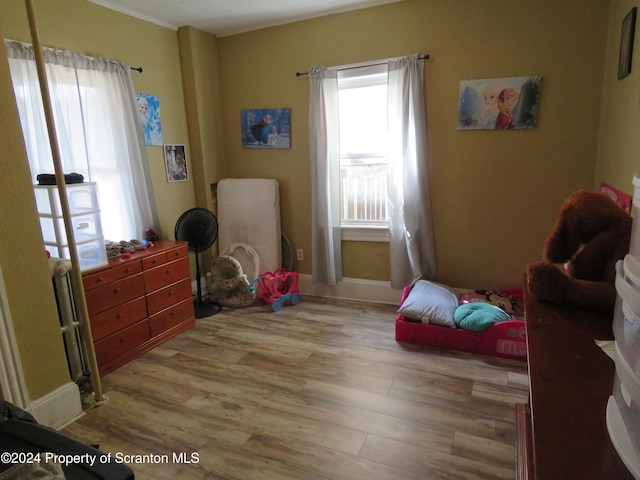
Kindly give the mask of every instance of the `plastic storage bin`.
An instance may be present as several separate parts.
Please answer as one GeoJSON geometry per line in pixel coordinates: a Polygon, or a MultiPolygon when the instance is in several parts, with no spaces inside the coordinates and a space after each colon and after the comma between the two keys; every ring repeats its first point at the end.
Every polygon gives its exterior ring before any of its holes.
{"type": "MultiPolygon", "coordinates": [[[[89,213],[70,217],[75,241],[80,242],[87,241],[99,237],[103,237],[99,212],[95,211],[89,213]]],[[[58,217],[40,216],[41,229],[45,243],[55,243],[59,245],[68,245],[68,240],[63,217],[58,217]]]]}
{"type": "Polygon", "coordinates": [[[635,174],[633,179],[634,191],[632,206],[633,214],[633,221],[631,238],[630,249],[630,254],[640,261],[640,172],[635,174]]]}
{"type": "MultiPolygon", "coordinates": [[[[76,248],[80,265],[80,270],[82,271],[98,267],[108,263],[106,250],[103,238],[97,239],[82,243],[76,243],[76,248]]],[[[62,246],[51,244],[45,244],[46,248],[50,253],[52,257],[70,259],[70,251],[68,246],[62,246]]]]}
{"type": "MultiPolygon", "coordinates": [[[[70,214],[70,221],[77,249],[80,270],[86,270],[104,265],[108,263],[101,222],[97,190],[97,185],[92,182],[87,183],[65,185],[68,199],[70,214]]],[[[69,240],[66,232],[64,219],[57,185],[35,185],[34,190],[43,239],[47,249],[52,257],[70,259],[69,240]]]]}
{"type": "MultiPolygon", "coordinates": [[[[99,210],[97,187],[96,183],[92,182],[84,183],[66,185],[69,207],[71,215],[80,214],[99,210]]],[[[34,189],[37,207],[39,215],[48,215],[61,217],[63,214],[57,186],[48,186],[34,185],[34,189]]]]}
{"type": "Polygon", "coordinates": [[[613,321],[613,331],[618,349],[618,353],[631,368],[632,372],[640,378],[640,262],[628,254],[623,261],[619,261],[616,266],[616,289],[618,294],[613,321]]]}
{"type": "Polygon", "coordinates": [[[640,376],[635,374],[619,352],[616,358],[616,375],[614,381],[613,393],[609,400],[607,407],[607,426],[611,440],[626,466],[636,478],[640,480],[640,376]]]}

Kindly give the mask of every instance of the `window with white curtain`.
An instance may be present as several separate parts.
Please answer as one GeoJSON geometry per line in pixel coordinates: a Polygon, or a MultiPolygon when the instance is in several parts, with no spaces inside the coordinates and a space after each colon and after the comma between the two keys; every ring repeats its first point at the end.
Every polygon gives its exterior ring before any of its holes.
{"type": "MultiPolygon", "coordinates": [[[[57,137],[64,173],[81,173],[86,181],[96,182],[98,188],[102,229],[106,238],[116,241],[143,238],[147,229],[159,230],[143,134],[139,122],[129,67],[113,60],[90,57],[74,52],[45,48],[44,53],[47,77],[57,137]]],[[[54,173],[53,158],[47,132],[43,103],[32,45],[6,40],[9,65],[25,143],[34,184],[39,173],[54,173]]]]}
{"type": "Polygon", "coordinates": [[[382,222],[382,209],[372,214],[346,208],[340,198],[350,199],[349,194],[345,195],[340,181],[342,169],[356,177],[365,171],[370,175],[386,155],[386,201],[378,201],[367,191],[366,200],[383,205],[388,224],[391,287],[398,288],[412,284],[420,278],[434,279],[437,267],[429,187],[425,91],[423,65],[427,55],[414,54],[375,63],[386,66],[386,115],[365,111],[375,101],[375,72],[366,72],[367,65],[328,68],[320,66],[310,69],[309,122],[309,136],[312,197],[312,282],[334,286],[343,279],[341,243],[347,222],[382,222]],[[339,96],[349,91],[355,92],[361,88],[369,93],[364,100],[354,101],[352,121],[341,120],[345,106],[339,96]],[[371,75],[369,85],[363,77],[360,86],[354,78],[351,89],[346,89],[350,82],[342,77],[343,72],[357,69],[360,76],[371,75]],[[357,125],[358,135],[345,139],[341,123],[357,125]],[[386,153],[376,145],[385,141],[386,153]]]}
{"type": "Polygon", "coordinates": [[[388,241],[387,176],[387,64],[381,64],[362,68],[342,70],[338,72],[338,94],[340,141],[340,198],[342,238],[347,240],[388,241]]]}

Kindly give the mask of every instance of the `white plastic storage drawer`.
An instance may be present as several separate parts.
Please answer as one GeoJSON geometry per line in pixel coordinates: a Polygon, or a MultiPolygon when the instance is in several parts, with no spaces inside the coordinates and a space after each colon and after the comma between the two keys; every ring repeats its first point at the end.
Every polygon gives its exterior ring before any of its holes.
{"type": "MultiPolygon", "coordinates": [[[[95,182],[88,182],[86,183],[72,184],[66,185],[67,196],[71,215],[80,214],[98,210],[99,206],[98,201],[97,186],[95,182]]],[[[57,185],[49,186],[34,185],[34,189],[38,213],[42,215],[62,216],[63,214],[57,185]]]]}
{"type": "MultiPolygon", "coordinates": [[[[614,400],[621,418],[623,427],[619,427],[617,432],[610,432],[610,436],[619,438],[612,438],[614,445],[618,445],[622,443],[622,439],[628,439],[630,444],[627,447],[640,456],[640,377],[633,373],[623,357],[617,354],[616,363],[616,372],[612,397],[614,400]]],[[[636,468],[640,468],[639,464],[636,468]]]]}
{"type": "Polygon", "coordinates": [[[618,354],[622,356],[627,364],[631,367],[635,374],[640,376],[640,263],[628,254],[623,261],[619,261],[616,266],[616,288],[618,295],[614,312],[613,325],[613,332],[618,348],[618,354]]]}
{"type": "Polygon", "coordinates": [[[630,247],[630,254],[640,261],[640,172],[635,174],[633,179],[634,191],[632,208],[633,210],[633,220],[630,247]]]}
{"type": "MultiPolygon", "coordinates": [[[[77,243],[91,240],[103,236],[99,212],[95,211],[86,214],[70,216],[71,224],[74,234],[74,238],[77,243]]],[[[64,218],[58,217],[40,216],[41,229],[45,243],[54,243],[63,246],[69,244],[66,232],[64,218]]]]}
{"type": "MultiPolygon", "coordinates": [[[[104,265],[108,262],[104,240],[101,236],[101,238],[82,243],[77,243],[76,246],[81,272],[104,265]]],[[[70,251],[68,246],[50,245],[45,243],[45,247],[52,257],[70,259],[70,251]]]]}

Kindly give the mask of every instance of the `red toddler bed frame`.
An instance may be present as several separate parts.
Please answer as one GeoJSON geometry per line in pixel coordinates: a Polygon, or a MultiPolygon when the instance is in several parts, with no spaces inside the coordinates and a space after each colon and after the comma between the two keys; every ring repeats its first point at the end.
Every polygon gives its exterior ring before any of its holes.
{"type": "MultiPolygon", "coordinates": [[[[396,317],[396,341],[427,345],[493,356],[526,361],[526,333],[525,322],[521,320],[509,320],[497,323],[488,328],[482,332],[476,332],[459,328],[454,328],[431,324],[424,324],[418,321],[410,321],[401,314],[396,317]]],[[[404,287],[400,305],[406,300],[412,287],[404,287]]],[[[513,289],[500,291],[503,293],[512,292],[513,289]]]]}

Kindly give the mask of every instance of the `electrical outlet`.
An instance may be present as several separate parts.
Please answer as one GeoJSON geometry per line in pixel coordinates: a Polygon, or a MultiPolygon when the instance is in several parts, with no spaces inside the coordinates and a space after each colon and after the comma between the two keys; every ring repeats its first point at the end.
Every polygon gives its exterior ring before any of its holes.
{"type": "Polygon", "coordinates": [[[303,249],[297,249],[297,260],[301,260],[300,261],[304,260],[304,253],[303,249]]]}

